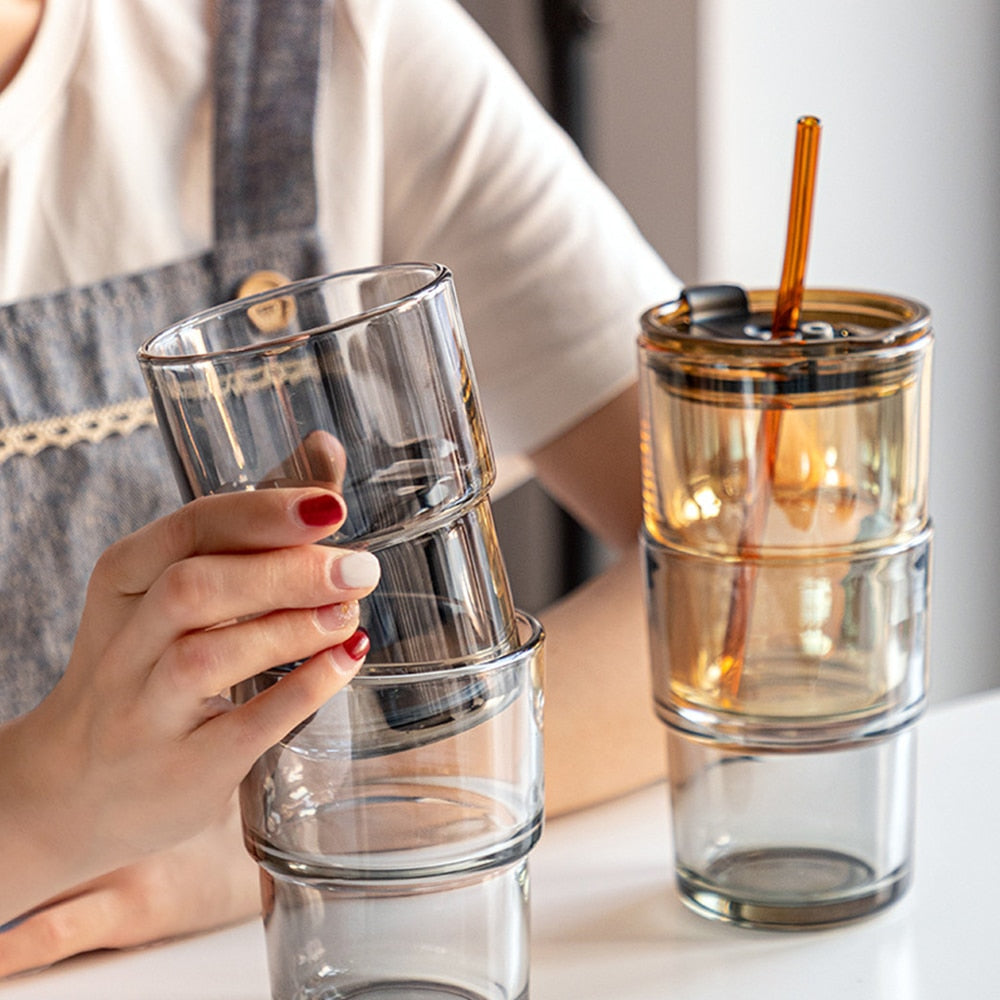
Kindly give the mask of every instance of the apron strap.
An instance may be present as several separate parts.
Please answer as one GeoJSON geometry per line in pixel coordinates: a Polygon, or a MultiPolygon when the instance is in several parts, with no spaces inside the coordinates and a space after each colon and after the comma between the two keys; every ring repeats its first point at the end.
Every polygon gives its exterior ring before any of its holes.
{"type": "Polygon", "coordinates": [[[323,16],[323,0],[225,0],[219,6],[215,74],[214,216],[216,241],[235,240],[282,230],[314,228],[317,214],[313,140],[323,16]]]}

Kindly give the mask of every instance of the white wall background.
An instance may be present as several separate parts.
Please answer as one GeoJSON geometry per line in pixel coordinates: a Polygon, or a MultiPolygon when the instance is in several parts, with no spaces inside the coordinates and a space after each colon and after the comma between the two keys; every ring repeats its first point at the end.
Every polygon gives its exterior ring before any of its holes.
{"type": "MultiPolygon", "coordinates": [[[[812,243],[806,279],[808,284],[865,288],[916,297],[932,307],[937,335],[932,413],[931,510],[935,523],[931,651],[932,699],[937,701],[1000,684],[996,631],[1000,618],[1000,2],[996,0],[593,0],[603,23],[591,40],[592,162],[675,271],[686,281],[733,280],[749,286],[774,286],[780,276],[797,117],[813,113],[823,121],[812,243]]],[[[539,85],[538,47],[532,0],[468,0],[531,84],[539,85]]]]}

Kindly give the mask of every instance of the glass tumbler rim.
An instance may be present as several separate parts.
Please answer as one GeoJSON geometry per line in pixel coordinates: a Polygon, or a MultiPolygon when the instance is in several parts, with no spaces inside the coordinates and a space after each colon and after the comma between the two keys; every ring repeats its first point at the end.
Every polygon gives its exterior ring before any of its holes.
{"type": "Polygon", "coordinates": [[[375,687],[415,685],[424,685],[439,680],[455,681],[465,676],[480,677],[487,674],[501,673],[523,659],[536,655],[545,640],[545,631],[540,621],[526,612],[518,609],[515,613],[516,622],[523,637],[514,648],[487,659],[471,656],[445,661],[436,660],[427,662],[411,661],[403,663],[365,664],[349,683],[354,687],[375,687]]]}
{"type": "Polygon", "coordinates": [[[332,333],[398,310],[401,306],[419,301],[431,294],[452,277],[451,269],[437,262],[405,261],[381,265],[363,267],[311,276],[205,308],[153,334],[142,343],[136,354],[139,364],[158,367],[264,354],[301,345],[317,334],[332,333]],[[237,346],[204,351],[171,353],[164,349],[165,342],[182,332],[221,319],[230,314],[247,313],[254,307],[276,299],[295,296],[333,282],[344,282],[364,276],[412,272],[417,275],[422,271],[427,276],[410,291],[386,302],[350,314],[321,326],[288,334],[282,334],[237,346]]]}
{"type": "MultiPolygon", "coordinates": [[[[774,361],[788,357],[830,357],[831,348],[841,355],[907,350],[932,335],[932,316],[930,308],[919,300],[906,296],[870,290],[816,287],[804,289],[801,321],[808,322],[811,314],[820,319],[834,321],[837,317],[858,327],[850,336],[839,336],[832,340],[805,340],[800,337],[766,338],[728,336],[710,328],[710,335],[705,335],[702,328],[696,333],[693,328],[702,326],[698,320],[692,323],[687,301],[683,296],[651,307],[641,315],[638,342],[641,350],[653,353],[700,350],[707,354],[730,353],[774,361]]],[[[746,321],[763,319],[774,309],[777,289],[749,289],[746,294],[750,311],[746,321]]]]}

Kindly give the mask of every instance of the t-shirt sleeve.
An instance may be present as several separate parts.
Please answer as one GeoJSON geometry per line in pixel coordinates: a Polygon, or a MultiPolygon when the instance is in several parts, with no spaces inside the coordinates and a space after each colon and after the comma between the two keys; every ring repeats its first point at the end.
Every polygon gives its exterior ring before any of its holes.
{"type": "Polygon", "coordinates": [[[550,440],[626,387],[635,376],[638,317],[645,308],[676,297],[681,284],[647,243],[631,219],[485,35],[460,8],[450,2],[398,2],[387,26],[382,87],[385,153],[385,259],[439,261],[452,269],[492,441],[498,454],[526,453],[550,440]]]}

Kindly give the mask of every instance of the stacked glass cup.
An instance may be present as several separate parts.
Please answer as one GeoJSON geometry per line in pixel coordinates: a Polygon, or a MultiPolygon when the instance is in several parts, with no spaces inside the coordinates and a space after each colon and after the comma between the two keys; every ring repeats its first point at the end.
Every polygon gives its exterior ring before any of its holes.
{"type": "MultiPolygon", "coordinates": [[[[336,484],[346,500],[349,518],[330,543],[374,552],[383,568],[380,586],[362,604],[362,623],[373,643],[365,665],[349,686],[259,760],[240,790],[246,844],[260,865],[272,993],[275,1000],[333,997],[514,998],[528,994],[528,853],[540,835],[543,811],[541,728],[543,634],[538,622],[514,609],[487,497],[495,472],[451,275],[438,264],[399,264],[296,282],[198,314],[152,337],[138,354],[183,496],[311,483],[336,484]]],[[[296,668],[291,662],[239,685],[234,700],[244,701],[296,668]]]]}
{"type": "Polygon", "coordinates": [[[776,293],[705,285],[644,313],[639,341],[645,526],[642,537],[655,706],[667,732],[677,886],[685,902],[704,915],[757,927],[794,928],[845,922],[871,913],[899,899],[911,882],[916,758],[915,725],[926,699],[931,529],[927,498],[932,334],[929,310],[911,299],[847,289],[806,290],[798,332],[787,338],[771,336],[776,293]]]}

